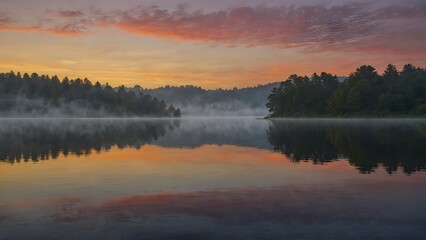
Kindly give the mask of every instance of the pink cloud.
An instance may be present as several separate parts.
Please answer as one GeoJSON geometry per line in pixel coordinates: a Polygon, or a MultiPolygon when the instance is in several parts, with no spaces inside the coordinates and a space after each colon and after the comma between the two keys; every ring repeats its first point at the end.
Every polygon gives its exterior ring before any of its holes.
{"type": "Polygon", "coordinates": [[[238,7],[225,10],[206,13],[199,11],[188,12],[183,8],[172,11],[153,6],[149,7],[140,7],[125,11],[118,11],[111,13],[104,13],[95,21],[99,26],[119,28],[131,33],[185,41],[222,44],[231,46],[240,45],[248,47],[257,46],[268,46],[279,48],[303,47],[309,51],[350,50],[354,51],[403,53],[412,54],[425,53],[424,36],[426,32],[423,27],[426,22],[426,5],[398,6],[390,6],[373,10],[370,4],[360,3],[352,3],[329,7],[318,5],[314,6],[272,7],[262,5],[255,7],[238,7]]]}
{"type": "Polygon", "coordinates": [[[374,30],[375,24],[364,20],[370,14],[364,11],[366,4],[350,4],[328,8],[323,6],[277,7],[258,6],[254,7],[241,7],[209,13],[204,13],[200,11],[188,12],[184,10],[170,11],[160,9],[156,7],[141,7],[126,11],[118,12],[106,19],[100,24],[117,27],[132,33],[178,39],[187,41],[212,42],[233,45],[255,46],[266,45],[282,48],[346,42],[357,39],[364,34],[370,33],[374,30]]]}
{"type": "Polygon", "coordinates": [[[101,11],[57,11],[53,23],[42,23],[36,26],[28,27],[11,26],[8,22],[2,24],[1,19],[7,19],[0,14],[0,24],[3,30],[22,30],[35,31],[66,35],[76,35],[87,32],[94,27],[118,28],[133,34],[185,41],[220,44],[228,46],[268,46],[276,48],[286,48],[301,47],[308,51],[362,51],[371,53],[426,54],[424,37],[426,33],[424,26],[426,22],[426,5],[422,4],[393,5],[382,7],[374,7],[370,4],[364,3],[348,3],[332,6],[319,5],[293,6],[277,6],[259,5],[255,7],[244,6],[209,12],[205,12],[201,10],[190,11],[185,7],[179,7],[174,10],[163,9],[157,6],[140,6],[129,10],[101,11]]]}

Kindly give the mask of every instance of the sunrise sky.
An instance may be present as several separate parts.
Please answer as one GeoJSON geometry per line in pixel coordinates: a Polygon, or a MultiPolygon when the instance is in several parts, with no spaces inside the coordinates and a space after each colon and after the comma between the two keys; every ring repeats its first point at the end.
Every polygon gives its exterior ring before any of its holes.
{"type": "Polygon", "coordinates": [[[422,67],[426,66],[426,0],[381,0],[377,1],[351,0],[273,0],[269,1],[245,0],[193,0],[179,1],[139,0],[0,0],[0,71],[36,72],[40,74],[87,78],[93,81],[108,82],[114,86],[122,84],[132,86],[136,84],[151,88],[166,85],[197,85],[206,88],[226,88],[252,86],[283,80],[293,73],[309,75],[314,72],[328,71],[338,75],[346,75],[359,66],[365,64],[375,65],[380,72],[390,62],[401,68],[403,64],[410,63],[422,67]]]}

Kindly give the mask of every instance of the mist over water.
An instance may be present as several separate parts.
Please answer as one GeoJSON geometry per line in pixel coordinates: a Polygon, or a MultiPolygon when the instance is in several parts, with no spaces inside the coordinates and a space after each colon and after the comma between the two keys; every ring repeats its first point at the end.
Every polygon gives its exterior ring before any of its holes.
{"type": "Polygon", "coordinates": [[[244,116],[248,117],[251,116],[253,117],[258,116],[268,116],[268,111],[265,106],[259,107],[251,107],[246,103],[240,102],[228,103],[222,102],[224,103],[220,103],[208,104],[201,106],[197,104],[175,104],[180,107],[185,116],[191,117],[192,116],[206,116],[215,117],[220,116],[224,117],[229,116],[235,116],[233,117],[244,116]]]}

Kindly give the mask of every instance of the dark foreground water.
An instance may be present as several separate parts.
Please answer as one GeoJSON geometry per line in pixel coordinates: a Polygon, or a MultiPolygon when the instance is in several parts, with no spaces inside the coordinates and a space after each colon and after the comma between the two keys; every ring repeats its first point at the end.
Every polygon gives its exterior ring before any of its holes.
{"type": "Polygon", "coordinates": [[[226,239],[426,239],[426,120],[260,120],[247,118],[213,119],[197,118],[176,120],[104,119],[42,120],[38,119],[16,120],[0,120],[0,239],[226,239]]]}

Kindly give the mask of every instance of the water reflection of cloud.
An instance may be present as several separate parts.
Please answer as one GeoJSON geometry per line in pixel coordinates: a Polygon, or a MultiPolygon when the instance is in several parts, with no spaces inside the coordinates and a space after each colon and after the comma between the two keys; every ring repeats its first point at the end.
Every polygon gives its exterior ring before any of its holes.
{"type": "Polygon", "coordinates": [[[378,180],[369,180],[362,182],[345,182],[335,185],[295,185],[267,188],[252,188],[173,193],[163,193],[143,195],[124,196],[104,201],[97,204],[71,209],[62,209],[51,215],[52,220],[59,222],[72,222],[85,220],[98,221],[102,219],[109,222],[121,222],[130,219],[135,219],[156,216],[168,216],[172,217],[185,216],[190,216],[208,218],[223,224],[252,224],[266,222],[271,222],[281,224],[329,224],[336,222],[351,224],[368,224],[381,223],[405,225],[408,217],[413,211],[423,212],[418,203],[426,199],[426,194],[413,191],[421,186],[421,182],[413,183],[408,181],[390,182],[378,180]],[[407,197],[404,193],[412,194],[416,193],[416,197],[407,197]],[[401,201],[408,203],[405,207],[398,206],[401,201]],[[401,195],[396,196],[394,191],[400,191],[401,195]]]}

